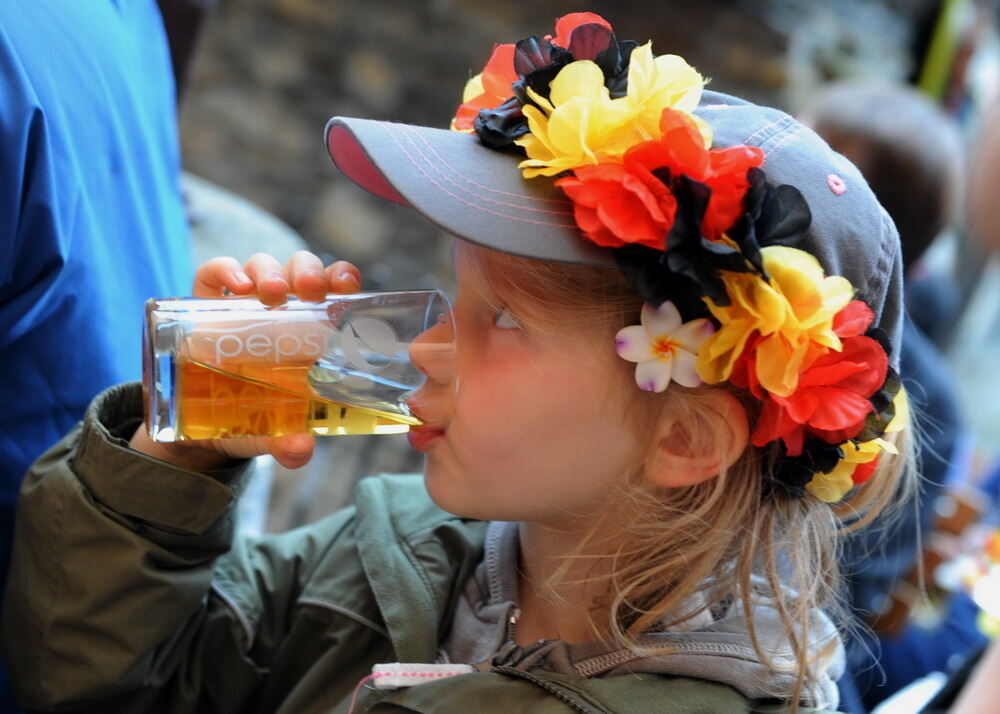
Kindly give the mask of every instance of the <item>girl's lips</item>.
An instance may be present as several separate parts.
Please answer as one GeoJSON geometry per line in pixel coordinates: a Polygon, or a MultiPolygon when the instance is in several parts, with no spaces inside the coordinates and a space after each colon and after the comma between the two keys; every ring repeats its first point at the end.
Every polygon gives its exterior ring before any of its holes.
{"type": "Polygon", "coordinates": [[[444,436],[444,429],[435,427],[424,426],[411,427],[407,435],[408,440],[412,448],[420,452],[427,452],[434,443],[444,436]]]}

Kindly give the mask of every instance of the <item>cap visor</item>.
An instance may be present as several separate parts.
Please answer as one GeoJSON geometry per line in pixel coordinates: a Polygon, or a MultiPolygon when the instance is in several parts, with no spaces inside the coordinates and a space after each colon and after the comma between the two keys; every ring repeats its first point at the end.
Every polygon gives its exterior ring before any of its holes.
{"type": "Polygon", "coordinates": [[[551,179],[525,180],[517,168],[518,156],[509,153],[487,149],[474,134],[396,123],[355,118],[335,117],[328,122],[325,134],[327,147],[333,161],[348,178],[375,195],[408,206],[444,230],[466,240],[494,250],[543,260],[609,266],[617,265],[612,251],[585,240],[575,223],[572,204],[551,179]]]}

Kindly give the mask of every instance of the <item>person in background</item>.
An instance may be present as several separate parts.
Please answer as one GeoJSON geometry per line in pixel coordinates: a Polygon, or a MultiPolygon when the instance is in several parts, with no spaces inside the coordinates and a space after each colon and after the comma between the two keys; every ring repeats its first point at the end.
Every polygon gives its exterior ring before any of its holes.
{"type": "Polygon", "coordinates": [[[161,12],[170,50],[172,68],[175,82],[177,101],[179,105],[186,87],[190,66],[201,32],[206,20],[216,6],[216,0],[156,0],[161,12]]]}
{"type": "MultiPolygon", "coordinates": [[[[140,376],[140,331],[145,298],[187,293],[193,274],[190,241],[179,189],[179,154],[171,58],[156,0],[33,0],[0,3],[0,585],[7,570],[16,496],[26,467],[54,440],[80,420],[91,398],[108,385],[140,376]]],[[[13,710],[10,696],[0,692],[0,711],[13,710]]]]}
{"type": "MultiPolygon", "coordinates": [[[[968,475],[962,467],[963,429],[949,367],[928,333],[945,335],[957,314],[957,289],[947,276],[930,276],[919,260],[951,220],[959,191],[963,149],[957,128],[947,116],[916,90],[899,86],[844,81],[821,90],[801,113],[801,118],[857,166],[899,229],[904,263],[908,317],[904,321],[901,349],[901,376],[913,400],[924,437],[919,450],[919,468],[923,478],[919,511],[906,512],[891,530],[865,530],[847,542],[844,567],[850,575],[849,605],[863,619],[880,610],[893,586],[913,568],[919,554],[922,533],[925,541],[936,499],[946,485],[964,482],[968,475]]],[[[933,670],[946,671],[949,656],[974,648],[983,639],[975,627],[975,607],[966,596],[956,596],[951,604],[951,616],[938,628],[930,631],[915,627],[877,641],[860,636],[848,645],[848,674],[841,683],[842,696],[853,712],[864,712],[911,681],[933,670]]]]}

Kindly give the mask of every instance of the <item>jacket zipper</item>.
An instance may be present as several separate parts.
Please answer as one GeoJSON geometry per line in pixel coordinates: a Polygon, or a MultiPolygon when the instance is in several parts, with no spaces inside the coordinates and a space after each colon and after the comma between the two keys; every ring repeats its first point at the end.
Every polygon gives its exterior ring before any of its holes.
{"type": "Polygon", "coordinates": [[[548,692],[570,706],[575,710],[584,714],[614,714],[608,710],[596,708],[580,700],[574,691],[571,695],[572,690],[535,676],[528,672],[509,666],[492,667],[492,671],[506,675],[520,678],[532,683],[548,692]]]}
{"type": "MultiPolygon", "coordinates": [[[[743,659],[752,659],[756,657],[755,653],[750,647],[720,643],[677,643],[669,646],[673,649],[670,654],[687,655],[719,655],[737,657],[743,659]]],[[[574,669],[578,675],[588,677],[602,673],[616,666],[643,659],[628,650],[620,650],[591,658],[574,664],[574,669]]],[[[794,664],[794,659],[780,656],[776,656],[775,661],[782,664],[794,664]]]]}

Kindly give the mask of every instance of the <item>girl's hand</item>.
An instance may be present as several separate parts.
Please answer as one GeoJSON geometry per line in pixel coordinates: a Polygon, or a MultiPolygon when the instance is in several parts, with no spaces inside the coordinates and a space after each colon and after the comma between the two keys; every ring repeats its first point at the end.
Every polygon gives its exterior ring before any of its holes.
{"type": "MultiPolygon", "coordinates": [[[[264,304],[275,305],[285,302],[290,294],[304,300],[321,301],[327,293],[349,294],[360,290],[361,276],[357,267],[345,261],[338,261],[325,268],[317,256],[307,251],[298,251],[283,265],[271,255],[260,253],[253,255],[242,267],[235,258],[221,257],[210,259],[196,270],[193,293],[194,297],[221,297],[228,292],[242,296],[256,295],[264,304]]],[[[207,471],[225,467],[233,460],[269,453],[286,468],[298,468],[308,463],[313,451],[313,438],[311,434],[292,434],[276,437],[256,437],[163,443],[152,441],[143,425],[137,430],[130,443],[131,448],[190,470],[207,471]]]]}

